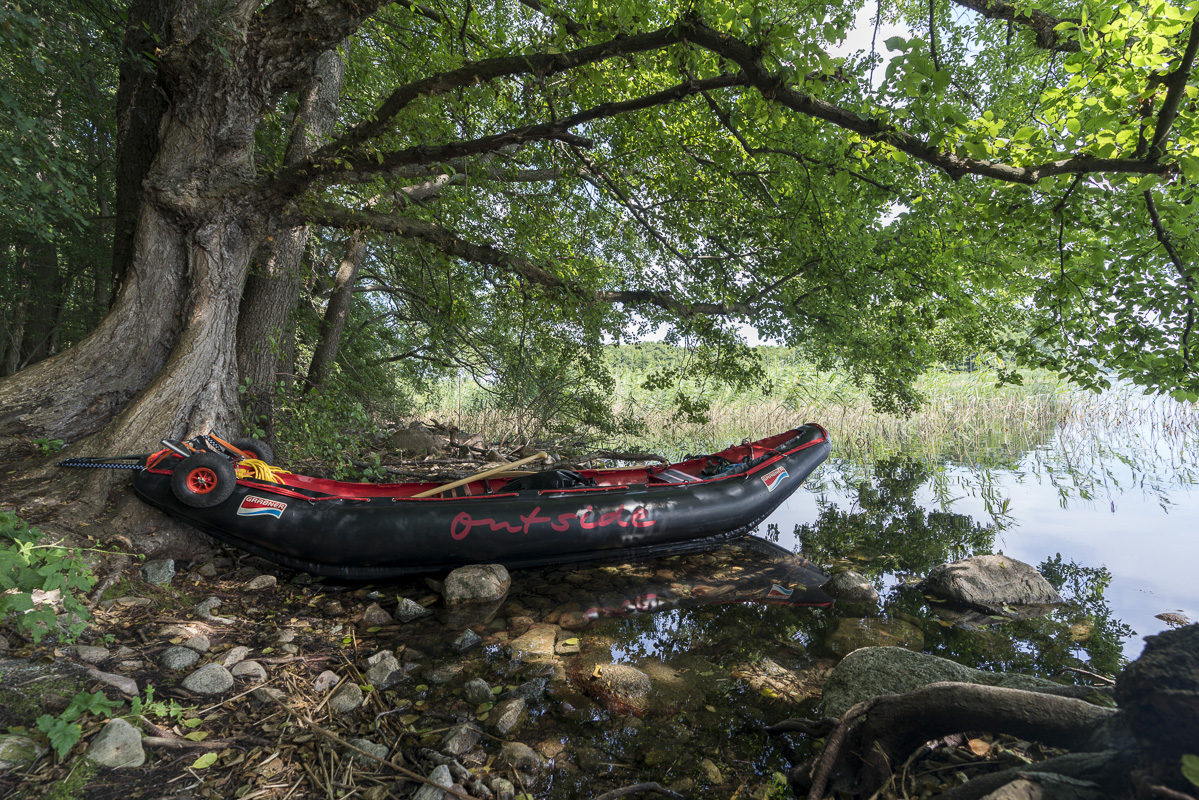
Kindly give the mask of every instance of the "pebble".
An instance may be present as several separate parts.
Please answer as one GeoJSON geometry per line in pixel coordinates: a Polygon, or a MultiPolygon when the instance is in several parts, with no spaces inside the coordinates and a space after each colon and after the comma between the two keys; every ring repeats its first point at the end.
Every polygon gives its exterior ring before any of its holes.
{"type": "Polygon", "coordinates": [[[232,668],[231,673],[234,678],[239,678],[248,679],[258,683],[266,681],[268,676],[266,670],[263,665],[256,661],[251,660],[237,662],[232,668]]]}
{"type": "Polygon", "coordinates": [[[724,780],[722,773],[715,763],[709,759],[705,758],[700,762],[699,769],[705,780],[712,784],[722,784],[724,780]]]}
{"type": "Polygon", "coordinates": [[[171,646],[164,651],[159,659],[163,668],[175,671],[187,669],[200,660],[200,653],[193,649],[182,646],[171,646]]]}
{"type": "Polygon", "coordinates": [[[337,713],[347,713],[356,709],[362,705],[364,700],[362,689],[355,683],[351,681],[344,684],[330,697],[328,705],[331,710],[337,713]]]}
{"type": "Polygon", "coordinates": [[[141,736],[133,726],[124,719],[116,718],[107,722],[89,744],[86,753],[88,758],[105,767],[116,768],[139,767],[145,762],[146,758],[141,742],[141,736]]]}
{"type": "Polygon", "coordinates": [[[450,729],[443,738],[440,747],[441,752],[454,757],[460,757],[470,752],[478,742],[481,735],[479,730],[470,724],[461,724],[450,729]]]}
{"type": "Polygon", "coordinates": [[[490,783],[490,787],[496,799],[497,800],[512,800],[515,795],[515,787],[508,779],[497,776],[492,778],[490,783]]]}
{"type": "Polygon", "coordinates": [[[532,703],[541,699],[545,694],[548,683],[548,678],[541,677],[532,679],[520,685],[511,692],[511,696],[523,699],[526,703],[532,703]]]}
{"type": "Polygon", "coordinates": [[[450,663],[429,669],[426,673],[425,677],[428,682],[434,684],[444,684],[451,681],[464,671],[464,665],[457,663],[450,663]]]}
{"type": "Polygon", "coordinates": [[[209,663],[189,675],[183,680],[182,685],[185,689],[200,694],[217,694],[227,691],[233,687],[234,683],[233,675],[224,667],[216,663],[209,663]]]}
{"type": "Polygon", "coordinates": [[[377,603],[371,603],[365,610],[360,621],[361,625],[367,627],[379,627],[391,624],[393,621],[392,615],[387,612],[377,603]]]}
{"type": "Polygon", "coordinates": [[[184,647],[191,649],[199,653],[206,653],[211,647],[211,642],[208,636],[201,634],[195,634],[187,639],[182,643],[184,647]]]}
{"type": "Polygon", "coordinates": [[[115,687],[120,691],[131,696],[138,696],[140,692],[136,681],[126,676],[103,672],[94,668],[89,668],[88,672],[94,678],[115,687]]]}
{"type": "Polygon", "coordinates": [[[176,574],[175,563],[173,559],[157,559],[146,562],[140,570],[144,581],[150,584],[164,586],[169,585],[176,574]]]}
{"type": "MultiPolygon", "coordinates": [[[[359,749],[370,753],[380,760],[386,760],[389,750],[388,746],[362,738],[353,738],[347,740],[347,743],[359,749]]],[[[360,763],[371,764],[377,764],[377,761],[354,751],[349,751],[352,759],[360,763]]]]}
{"type": "Polygon", "coordinates": [[[365,676],[368,682],[380,690],[388,688],[403,678],[405,674],[395,656],[391,650],[383,650],[370,657],[367,661],[369,666],[365,676]]]}
{"type": "Polygon", "coordinates": [[[529,746],[519,742],[504,742],[496,761],[502,766],[513,768],[521,772],[532,773],[539,772],[542,765],[541,757],[529,746]]]}
{"type": "Polygon", "coordinates": [[[407,623],[430,612],[424,607],[412,600],[407,598],[401,598],[397,609],[393,618],[403,623],[407,623]]]}
{"type": "Polygon", "coordinates": [[[511,697],[496,705],[491,714],[488,721],[490,726],[498,735],[505,736],[517,729],[527,715],[526,701],[519,697],[511,697]]]}
{"type": "Polygon", "coordinates": [[[469,629],[462,632],[454,642],[452,646],[457,652],[462,653],[482,643],[482,636],[469,629]]]}
{"type": "Polygon", "coordinates": [[[296,636],[296,631],[288,629],[283,629],[278,632],[272,641],[276,644],[284,644],[292,642],[296,636]]]}
{"type": "Polygon", "coordinates": [[[493,698],[490,685],[484,680],[476,677],[467,682],[463,687],[463,696],[466,701],[473,705],[479,705],[485,703],[491,702],[493,698]]]}
{"type": "Polygon", "coordinates": [[[313,681],[313,691],[319,694],[324,694],[337,685],[340,679],[336,672],[329,670],[325,670],[313,681]]]}
{"type": "Polygon", "coordinates": [[[445,794],[444,790],[450,788],[453,784],[452,775],[447,765],[437,765],[427,778],[434,785],[422,784],[412,800],[442,800],[445,794]]]}
{"type": "Polygon", "coordinates": [[[244,587],[247,590],[262,590],[275,587],[277,584],[277,576],[268,574],[263,574],[255,577],[246,583],[244,587]]]}
{"type": "Polygon", "coordinates": [[[272,703],[275,701],[284,702],[288,696],[282,691],[273,687],[259,687],[253,691],[253,696],[257,699],[265,703],[272,703]]]}
{"type": "Polygon", "coordinates": [[[74,655],[82,661],[94,664],[104,661],[111,657],[111,653],[107,648],[83,645],[73,647],[74,655]]]}
{"type": "Polygon", "coordinates": [[[242,645],[238,645],[227,651],[220,663],[228,669],[232,669],[236,665],[246,659],[250,652],[250,648],[242,645]]]}

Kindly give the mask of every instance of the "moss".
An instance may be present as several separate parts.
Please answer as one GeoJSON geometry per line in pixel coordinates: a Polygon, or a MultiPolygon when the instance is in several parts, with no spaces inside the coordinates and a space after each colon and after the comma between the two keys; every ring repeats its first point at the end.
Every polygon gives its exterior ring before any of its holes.
{"type": "Polygon", "coordinates": [[[98,767],[91,759],[80,757],[75,760],[69,772],[63,779],[56,781],[47,788],[41,796],[43,800],[75,800],[86,796],[84,791],[87,785],[97,773],[98,767]]]}

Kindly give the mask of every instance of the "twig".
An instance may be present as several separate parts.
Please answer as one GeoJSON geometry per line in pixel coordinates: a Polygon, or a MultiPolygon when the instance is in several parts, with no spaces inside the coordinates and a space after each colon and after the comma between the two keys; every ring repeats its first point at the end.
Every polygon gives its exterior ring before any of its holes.
{"type": "Polygon", "coordinates": [[[825,787],[850,730],[875,706],[875,697],[852,706],[840,719],[831,733],[817,762],[812,785],[808,794],[808,800],[823,800],[825,787]]]}
{"type": "Polygon", "coordinates": [[[615,800],[628,795],[646,793],[651,792],[682,800],[685,796],[677,792],[665,788],[655,782],[649,782],[632,785],[610,791],[593,799],[596,800],[615,800]]]}
{"type": "Polygon", "coordinates": [[[1171,800],[1195,800],[1194,796],[1162,785],[1145,783],[1144,788],[1149,794],[1171,800]]]}

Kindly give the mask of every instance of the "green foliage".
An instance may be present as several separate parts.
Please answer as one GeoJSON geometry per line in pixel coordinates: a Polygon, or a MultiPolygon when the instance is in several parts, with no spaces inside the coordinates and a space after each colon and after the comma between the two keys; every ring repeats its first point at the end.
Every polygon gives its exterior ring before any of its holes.
{"type": "Polygon", "coordinates": [[[80,692],[74,696],[65,710],[56,717],[45,713],[36,720],[37,728],[46,735],[60,760],[64,758],[79,740],[82,734],[82,726],[76,721],[85,715],[92,715],[98,717],[111,716],[113,711],[123,705],[120,701],[110,701],[103,693],[97,691],[92,693],[80,692]]]}
{"type": "Polygon", "coordinates": [[[48,454],[59,451],[64,447],[65,443],[62,439],[37,438],[32,442],[41,454],[48,454]]]}
{"type": "Polygon", "coordinates": [[[353,398],[339,382],[335,381],[322,389],[298,396],[282,394],[277,419],[277,437],[279,444],[279,459],[284,462],[314,462],[328,467],[336,478],[348,478],[357,473],[352,463],[357,457],[363,442],[376,439],[383,434],[377,422],[360,401],[353,398]]]}
{"type": "Polygon", "coordinates": [[[71,641],[84,630],[90,618],[88,607],[75,595],[90,590],[95,581],[90,569],[74,551],[54,545],[40,543],[43,538],[42,532],[28,525],[11,512],[0,510],[0,592],[0,618],[8,618],[38,642],[58,624],[52,602],[35,605],[33,592],[59,593],[65,614],[62,626],[66,638],[71,641]]]}
{"type": "Polygon", "coordinates": [[[1181,759],[1181,769],[1183,776],[1193,785],[1199,787],[1199,756],[1191,754],[1184,754],[1181,759]]]}

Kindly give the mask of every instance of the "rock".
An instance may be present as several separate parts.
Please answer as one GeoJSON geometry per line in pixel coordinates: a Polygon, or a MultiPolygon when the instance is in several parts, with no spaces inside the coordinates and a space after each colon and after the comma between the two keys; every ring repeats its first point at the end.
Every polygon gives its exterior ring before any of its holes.
{"type": "Polygon", "coordinates": [[[183,680],[182,685],[185,689],[200,694],[218,694],[227,691],[233,687],[234,679],[229,670],[217,663],[209,663],[189,675],[183,680]]]}
{"type": "Polygon", "coordinates": [[[463,687],[463,698],[469,703],[476,706],[484,703],[491,702],[493,698],[490,685],[484,680],[476,677],[468,681],[463,687]]]}
{"type": "Polygon", "coordinates": [[[74,656],[84,662],[92,664],[103,662],[111,657],[111,653],[107,648],[83,645],[78,645],[72,648],[74,656]]]}
{"type": "Polygon", "coordinates": [[[0,734],[0,771],[6,771],[12,769],[25,769],[43,755],[49,749],[30,737],[18,734],[0,734]]]}
{"type": "Polygon", "coordinates": [[[876,603],[879,599],[878,591],[870,581],[858,572],[847,570],[834,575],[820,588],[826,593],[836,599],[852,603],[876,603]]]}
{"type": "Polygon", "coordinates": [[[370,684],[381,690],[391,687],[405,676],[400,664],[391,650],[383,650],[370,657],[367,661],[369,666],[365,676],[370,684]]]}
{"type": "Polygon", "coordinates": [[[94,668],[89,668],[88,673],[92,677],[116,688],[127,695],[135,697],[139,695],[140,691],[135,680],[126,676],[103,672],[94,668]]]}
{"type": "Polygon", "coordinates": [[[609,664],[597,664],[591,675],[586,678],[583,688],[586,693],[603,703],[611,712],[622,713],[643,714],[648,708],[648,699],[652,684],[650,678],[643,672],[626,664],[609,664]]]}
{"type": "Polygon", "coordinates": [[[460,634],[455,640],[452,646],[456,652],[463,653],[472,648],[482,643],[482,638],[472,630],[467,629],[460,634]]]}
{"type": "Polygon", "coordinates": [[[388,746],[363,738],[351,738],[346,740],[349,745],[375,756],[373,759],[352,750],[348,751],[353,761],[370,765],[377,765],[379,760],[386,760],[389,750],[388,746]]]}
{"type": "Polygon", "coordinates": [[[442,800],[445,795],[444,790],[450,788],[453,784],[453,779],[449,767],[443,764],[435,767],[429,775],[428,780],[435,785],[423,784],[413,797],[413,800],[442,800]]]}
{"type": "Polygon", "coordinates": [[[515,787],[508,779],[497,776],[491,779],[490,788],[494,795],[496,800],[512,800],[515,796],[515,787]]]}
{"type": "Polygon", "coordinates": [[[200,658],[200,654],[196,650],[182,646],[171,646],[164,651],[159,659],[163,668],[175,671],[186,669],[195,664],[200,658]]]}
{"type": "Polygon", "coordinates": [[[509,461],[495,449],[488,449],[485,454],[485,458],[487,462],[501,463],[509,461]]]}
{"type": "Polygon", "coordinates": [[[391,449],[412,456],[439,454],[441,450],[433,436],[421,428],[403,428],[398,430],[390,436],[388,443],[391,449]]]}
{"type": "Polygon", "coordinates": [[[141,569],[142,578],[145,582],[154,585],[166,586],[170,584],[176,573],[174,559],[156,559],[146,562],[141,569]]]}
{"type": "Polygon", "coordinates": [[[253,692],[253,696],[258,700],[265,703],[286,702],[287,696],[283,691],[273,687],[258,687],[253,692]]]}
{"type": "Polygon", "coordinates": [[[525,699],[518,697],[511,697],[497,704],[492,711],[488,721],[491,728],[500,736],[506,736],[515,731],[527,716],[527,709],[525,699]]]}
{"type": "Polygon", "coordinates": [[[236,665],[246,659],[250,652],[250,648],[239,645],[232,648],[226,652],[220,663],[228,669],[232,669],[236,665]]]}
{"type": "Polygon", "coordinates": [[[532,679],[523,683],[510,693],[512,697],[518,697],[524,700],[528,703],[533,703],[539,701],[545,694],[548,683],[548,679],[544,677],[532,679]]]}
{"type": "Polygon", "coordinates": [[[465,668],[463,664],[456,662],[450,662],[443,664],[431,667],[425,671],[425,679],[432,684],[443,684],[451,682],[461,674],[465,668]]]}
{"type": "Polygon", "coordinates": [[[263,665],[256,661],[251,660],[237,662],[231,669],[231,673],[234,678],[247,679],[257,683],[261,683],[266,681],[268,677],[267,672],[263,665]]]}
{"type": "Polygon", "coordinates": [[[708,758],[704,758],[699,765],[700,772],[706,781],[710,784],[722,784],[724,780],[722,773],[715,763],[708,758]]]}
{"type": "Polygon", "coordinates": [[[408,598],[401,598],[398,606],[394,614],[394,619],[403,623],[407,623],[430,612],[418,603],[408,598]]]}
{"type": "Polygon", "coordinates": [[[296,638],[296,631],[288,629],[284,629],[277,632],[272,641],[276,644],[280,645],[290,643],[296,638]]]}
{"type": "Polygon", "coordinates": [[[825,641],[825,648],[836,657],[843,657],[856,650],[863,648],[891,646],[905,648],[916,651],[922,650],[924,643],[923,633],[913,625],[905,620],[874,618],[842,618],[825,641]]]}
{"type": "Polygon", "coordinates": [[[330,670],[325,670],[313,681],[313,691],[319,694],[323,694],[336,686],[340,679],[336,673],[330,670]]]}
{"type": "Polygon", "coordinates": [[[365,627],[379,627],[392,624],[393,620],[392,615],[387,612],[377,603],[372,603],[366,608],[361,617],[360,624],[365,627]]]}
{"type": "Polygon", "coordinates": [[[505,742],[502,746],[496,760],[503,767],[509,767],[523,773],[534,774],[540,771],[542,764],[540,756],[529,746],[519,742],[505,742]]]}
{"type": "Polygon", "coordinates": [[[443,588],[443,598],[447,606],[497,602],[505,598],[511,586],[510,576],[506,568],[498,564],[472,565],[456,569],[447,576],[443,588]]]}
{"type": "Polygon", "coordinates": [[[363,704],[364,698],[361,687],[355,683],[350,681],[343,684],[329,699],[329,708],[336,713],[347,713],[358,708],[363,704]]]}
{"type": "MultiPolygon", "coordinates": [[[[1148,758],[1158,765],[1157,774],[1161,776],[1176,774],[1177,765],[1184,754],[1199,754],[1199,625],[1192,625],[1145,637],[1145,647],[1140,657],[1123,670],[1117,678],[1115,693],[1117,704],[1127,717],[1128,726],[1139,741],[1148,758]]],[[[1174,788],[1187,788],[1178,783],[1174,788]]]]}
{"type": "Polygon", "coordinates": [[[822,707],[825,717],[838,718],[854,704],[875,696],[903,693],[934,682],[948,681],[1034,690],[1061,686],[1047,679],[1014,673],[999,673],[976,670],[939,657],[895,647],[873,647],[858,650],[848,655],[831,671],[823,691],[822,707]]]}
{"type": "Polygon", "coordinates": [[[211,647],[211,642],[208,636],[201,634],[195,634],[187,639],[182,643],[184,647],[191,649],[199,653],[206,653],[211,647]]]}
{"type": "Polygon", "coordinates": [[[543,623],[532,625],[527,632],[508,643],[507,649],[512,658],[527,662],[536,662],[553,661],[555,654],[555,648],[558,626],[543,623]]]}
{"type": "Polygon", "coordinates": [[[558,655],[572,655],[580,652],[581,646],[578,637],[572,636],[563,636],[560,634],[555,645],[555,653],[558,655]]]}
{"type": "Polygon", "coordinates": [[[275,587],[278,581],[276,575],[267,574],[263,574],[255,577],[249,581],[244,585],[244,589],[252,591],[261,590],[275,587]]]}
{"type": "Polygon", "coordinates": [[[923,584],[924,591],[943,598],[997,613],[1008,605],[1060,604],[1062,599],[1055,589],[1030,565],[1002,555],[982,555],[935,567],[923,584]]]}
{"type": "Polygon", "coordinates": [[[591,621],[582,611],[569,611],[562,614],[556,623],[565,630],[576,630],[587,626],[591,621]]]}
{"type": "Polygon", "coordinates": [[[123,719],[117,718],[109,721],[89,743],[86,754],[88,758],[103,766],[111,768],[140,767],[146,760],[145,753],[142,747],[140,735],[132,725],[123,719]]]}
{"type": "Polygon", "coordinates": [[[481,734],[477,728],[469,724],[461,724],[450,729],[443,738],[440,747],[441,752],[454,757],[459,757],[467,754],[473,749],[479,741],[481,734]]]}

